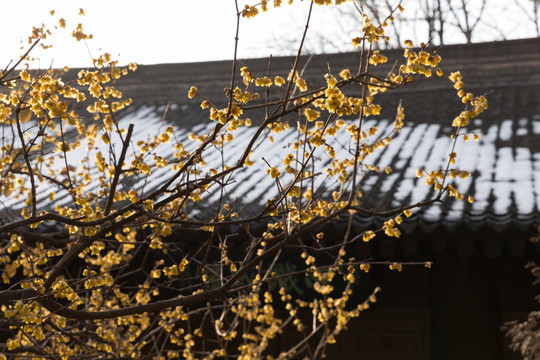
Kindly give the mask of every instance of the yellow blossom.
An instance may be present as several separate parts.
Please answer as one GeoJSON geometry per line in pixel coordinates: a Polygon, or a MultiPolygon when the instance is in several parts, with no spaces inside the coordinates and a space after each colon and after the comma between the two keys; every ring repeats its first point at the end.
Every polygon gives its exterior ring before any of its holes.
{"type": "Polygon", "coordinates": [[[30,73],[26,70],[22,70],[19,74],[21,78],[21,80],[25,81],[29,81],[31,80],[30,73]]]}
{"type": "Polygon", "coordinates": [[[259,13],[259,11],[256,6],[253,6],[245,5],[245,7],[246,8],[242,9],[241,14],[243,17],[251,18],[255,16],[259,13]]]}
{"type": "Polygon", "coordinates": [[[269,78],[265,76],[264,77],[256,78],[255,83],[256,86],[261,86],[268,87],[272,85],[272,80],[269,78]]]}
{"type": "Polygon", "coordinates": [[[353,46],[357,47],[361,45],[362,41],[363,38],[359,37],[356,37],[351,40],[353,45],[353,46]]]}
{"type": "Polygon", "coordinates": [[[368,273],[370,269],[370,264],[366,263],[362,263],[364,264],[360,264],[360,270],[365,271],[363,272],[368,273]]]}
{"type": "Polygon", "coordinates": [[[285,85],[285,79],[280,76],[276,76],[274,79],[274,84],[279,87],[283,85],[284,83],[285,85]]]}
{"type": "Polygon", "coordinates": [[[319,117],[320,117],[320,112],[309,108],[306,108],[304,111],[304,116],[306,116],[307,120],[311,122],[312,121],[313,121],[319,117]]]}
{"type": "Polygon", "coordinates": [[[273,166],[266,170],[267,174],[268,174],[273,178],[275,178],[281,175],[280,171],[275,167],[274,168],[273,166]]]}
{"type": "Polygon", "coordinates": [[[295,82],[295,83],[299,90],[303,92],[307,91],[307,82],[302,78],[297,78],[295,82]]]}
{"type": "Polygon", "coordinates": [[[195,86],[191,86],[191,88],[189,90],[188,94],[188,98],[192,99],[195,95],[197,92],[197,88],[195,86]]]}
{"type": "Polygon", "coordinates": [[[77,29],[72,32],[72,36],[78,41],[88,39],[92,39],[93,37],[93,35],[84,33],[83,30],[82,24],[78,24],[76,28],[77,29]]]}
{"type": "Polygon", "coordinates": [[[345,80],[349,80],[351,78],[351,74],[349,69],[343,69],[339,74],[341,78],[345,80]]]}
{"type": "Polygon", "coordinates": [[[384,63],[388,61],[388,58],[380,53],[379,50],[375,50],[369,60],[369,63],[375,66],[379,64],[380,64],[384,63]]]}
{"type": "Polygon", "coordinates": [[[371,230],[367,230],[369,231],[365,231],[362,237],[362,238],[364,242],[368,242],[373,238],[375,237],[375,233],[371,230]]]}

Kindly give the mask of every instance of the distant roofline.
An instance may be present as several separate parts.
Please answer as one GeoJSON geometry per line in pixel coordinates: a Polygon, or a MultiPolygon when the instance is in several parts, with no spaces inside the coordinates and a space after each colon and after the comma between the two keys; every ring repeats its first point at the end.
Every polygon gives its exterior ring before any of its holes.
{"type": "MultiPolygon", "coordinates": [[[[478,54],[478,50],[481,49],[483,55],[493,55],[497,56],[508,55],[514,55],[505,53],[506,50],[513,49],[530,50],[531,53],[540,52],[540,38],[529,38],[505,40],[499,40],[467,44],[466,43],[456,44],[449,44],[441,46],[429,46],[429,49],[442,49],[439,51],[450,52],[454,55],[445,54],[453,58],[470,58],[478,54]],[[504,50],[500,48],[504,44],[504,50]]],[[[232,59],[224,59],[222,60],[195,61],[176,63],[166,63],[144,64],[138,65],[141,67],[150,67],[171,66],[199,64],[206,64],[210,65],[214,64],[231,63],[232,59]]],[[[339,52],[327,54],[314,54],[313,57],[332,57],[351,54],[358,54],[360,51],[349,51],[347,52],[339,52]]],[[[267,66],[269,57],[255,57],[253,58],[243,58],[238,60],[247,62],[258,61],[264,61],[267,66]]],[[[403,49],[392,48],[394,49],[384,49],[380,51],[386,54],[402,54],[403,49]]],[[[273,56],[273,59],[285,59],[294,60],[295,56],[273,56]]],[[[312,55],[302,55],[302,57],[308,57],[312,55]]],[[[512,57],[520,57],[516,55],[512,57]]]]}
{"type": "MultiPolygon", "coordinates": [[[[469,44],[455,44],[429,48],[436,51],[444,58],[441,64],[446,76],[452,71],[460,70],[464,75],[466,84],[470,89],[517,85],[540,84],[540,38],[529,38],[528,39],[508,40],[469,44]]],[[[121,79],[117,84],[127,97],[132,97],[136,102],[170,102],[180,104],[189,103],[186,94],[191,86],[197,86],[201,93],[213,101],[226,101],[223,89],[230,86],[232,60],[179,63],[169,63],[139,66],[137,71],[121,79]]],[[[322,85],[324,80],[321,75],[327,72],[328,64],[333,72],[337,73],[344,68],[353,68],[357,66],[359,52],[345,52],[340,53],[313,55],[305,55],[301,56],[300,69],[310,60],[304,76],[317,84],[322,85]]],[[[264,58],[239,59],[238,76],[240,67],[246,65],[256,75],[266,75],[268,70],[269,57],[264,58]]],[[[286,75],[294,62],[294,56],[281,56],[271,58],[272,75],[286,75]]],[[[391,61],[374,69],[386,74],[397,59],[401,59],[403,49],[381,50],[391,61]]],[[[431,79],[422,82],[423,90],[439,89],[448,87],[448,82],[441,79],[431,79]]],[[[417,91],[418,87],[405,87],[401,91],[417,91]]],[[[79,69],[72,69],[67,75],[75,76],[79,69]]]]}

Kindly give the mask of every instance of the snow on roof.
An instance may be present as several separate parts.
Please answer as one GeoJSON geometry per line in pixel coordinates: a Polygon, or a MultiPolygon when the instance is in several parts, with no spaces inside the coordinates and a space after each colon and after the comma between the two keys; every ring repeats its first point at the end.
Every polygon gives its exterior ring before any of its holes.
{"type": "MultiPolygon", "coordinates": [[[[517,122],[506,119],[499,124],[482,121],[481,135],[479,140],[458,141],[456,168],[468,171],[473,175],[468,179],[454,183],[460,192],[474,196],[475,202],[471,205],[463,201],[449,199],[442,204],[436,204],[422,210],[420,216],[422,220],[430,223],[443,222],[449,224],[471,221],[476,223],[494,219],[502,224],[511,221],[527,221],[538,220],[538,210],[540,206],[540,153],[535,153],[529,148],[521,146],[500,146],[501,141],[511,141],[512,133],[539,138],[538,134],[528,132],[536,120],[523,118],[517,122]]],[[[434,195],[423,179],[416,178],[415,173],[417,168],[432,170],[445,167],[452,141],[440,124],[416,123],[407,123],[386,148],[377,150],[365,160],[383,169],[390,165],[393,171],[388,175],[371,171],[365,172],[361,188],[364,194],[363,207],[383,210],[423,201],[434,195]]],[[[233,183],[226,187],[228,197],[231,201],[263,204],[268,198],[277,195],[275,183],[265,172],[267,166],[262,157],[270,164],[278,166],[287,153],[291,151],[289,146],[295,135],[295,129],[290,129],[274,136],[274,143],[264,143],[257,147],[250,158],[257,161],[252,167],[241,170],[233,183]]],[[[127,127],[131,122],[134,126],[133,142],[161,132],[163,127],[160,114],[161,107],[143,106],[121,118],[120,126],[127,127]]],[[[225,147],[228,165],[234,165],[244,147],[255,131],[255,127],[242,128],[235,135],[237,139],[225,147]]],[[[175,126],[175,132],[179,140],[186,141],[190,133],[207,133],[215,126],[209,121],[189,128],[175,126]]],[[[136,188],[154,189],[163,179],[169,170],[162,168],[155,171],[147,181],[139,183],[134,179],[132,185],[136,188]]],[[[219,168],[223,165],[219,151],[211,151],[205,158],[206,168],[219,168]]],[[[368,127],[376,125],[382,135],[392,127],[392,122],[384,120],[371,120],[364,124],[368,127]]],[[[57,193],[57,204],[66,204],[71,201],[66,193],[57,193]]],[[[6,207],[18,207],[20,199],[1,199],[6,207]]],[[[70,162],[77,162],[83,156],[76,151],[68,154],[70,162]]],[[[166,158],[172,158],[172,148],[161,150],[160,154],[166,158]]],[[[348,147],[342,146],[337,152],[336,157],[346,156],[348,147]]],[[[321,156],[318,161],[321,166],[328,166],[330,159],[321,156]]],[[[39,193],[42,198],[47,197],[49,192],[41,185],[39,193]]],[[[217,200],[218,193],[207,199],[211,202],[217,200]]],[[[192,108],[183,110],[188,113],[192,112],[192,108]]],[[[339,183],[334,181],[334,187],[338,187],[339,183]]]]}
{"type": "MultiPolygon", "coordinates": [[[[499,47],[526,46],[523,42],[501,43],[487,49],[500,55],[471,64],[464,58],[450,59],[450,63],[458,67],[461,61],[475,79],[483,85],[474,88],[475,95],[487,91],[490,109],[470,124],[469,130],[480,134],[480,140],[464,142],[458,139],[456,168],[472,173],[472,177],[454,183],[458,190],[475,198],[474,204],[453,199],[421,209],[414,217],[419,223],[444,225],[449,228],[465,224],[471,228],[478,228],[487,224],[500,229],[512,223],[523,228],[540,221],[540,80],[520,69],[519,77],[528,80],[502,82],[496,73],[515,79],[509,71],[500,70],[512,67],[513,60],[506,57],[512,53],[499,47]],[[491,69],[490,64],[499,66],[495,72],[482,77],[478,76],[491,69]]],[[[413,85],[412,90],[399,92],[383,100],[384,106],[392,108],[400,99],[404,103],[406,114],[405,125],[386,148],[378,149],[365,160],[383,169],[390,165],[393,171],[389,174],[367,171],[362,174],[361,187],[364,194],[362,206],[368,209],[386,210],[423,201],[434,195],[423,179],[415,178],[416,169],[434,170],[445,167],[452,144],[450,123],[459,112],[455,95],[450,83],[443,85],[440,79],[437,86],[425,89],[413,85]]],[[[135,124],[132,143],[160,133],[166,126],[173,125],[178,140],[184,141],[188,151],[193,150],[196,144],[188,145],[189,133],[207,134],[215,125],[196,104],[180,100],[171,106],[164,122],[164,102],[135,96],[137,106],[121,115],[120,126],[127,128],[128,124],[135,124]]],[[[240,170],[232,182],[225,187],[228,201],[244,204],[252,203],[263,205],[268,198],[277,193],[275,181],[266,174],[267,163],[281,166],[284,156],[291,151],[290,145],[297,131],[293,127],[274,136],[274,143],[261,143],[249,158],[256,161],[254,166],[240,170]]],[[[240,127],[234,134],[236,139],[225,146],[225,160],[219,151],[213,149],[204,155],[205,169],[222,167],[223,163],[234,166],[248,140],[257,129],[253,127],[240,127]]],[[[123,186],[150,190],[166,177],[170,169],[156,169],[147,180],[135,178],[123,186]]],[[[364,129],[377,125],[378,131],[376,137],[389,132],[392,127],[391,113],[383,112],[382,118],[365,121],[364,129]]],[[[335,137],[336,157],[345,156],[349,149],[343,128],[335,137]]],[[[6,210],[20,208],[21,199],[13,197],[0,199],[6,210]]],[[[165,67],[170,70],[173,65],[157,65],[143,70],[155,77],[165,67]]],[[[316,157],[319,166],[328,166],[331,160],[323,150],[316,157]]],[[[171,158],[175,149],[171,146],[159,149],[161,157],[171,158]]],[[[530,73],[538,74],[540,61],[532,61],[527,65],[530,73]]],[[[65,193],[58,192],[56,200],[58,204],[67,204],[70,200],[65,193]]],[[[324,184],[328,192],[340,185],[338,181],[331,180],[324,184]]],[[[78,161],[86,154],[69,153],[69,161],[78,161]]],[[[49,192],[45,184],[39,188],[40,198],[46,198],[49,192]]],[[[460,54],[467,52],[473,57],[479,54],[464,47],[460,54]]],[[[376,220],[365,217],[359,221],[365,224],[376,220]]],[[[187,66],[196,68],[196,64],[178,65],[177,71],[187,66]]],[[[219,197],[217,192],[207,199],[210,203],[219,197]]],[[[128,90],[137,88],[134,82],[126,85],[128,90]]],[[[319,184],[324,183],[322,174],[315,181],[319,184]]],[[[197,78],[192,78],[191,83],[198,86],[197,78]]],[[[337,54],[332,57],[339,59],[346,55],[337,54]]],[[[540,53],[537,42],[533,51],[540,53]]],[[[205,73],[205,79],[213,78],[205,73]]],[[[482,44],[479,49],[487,48],[482,44]]]]}

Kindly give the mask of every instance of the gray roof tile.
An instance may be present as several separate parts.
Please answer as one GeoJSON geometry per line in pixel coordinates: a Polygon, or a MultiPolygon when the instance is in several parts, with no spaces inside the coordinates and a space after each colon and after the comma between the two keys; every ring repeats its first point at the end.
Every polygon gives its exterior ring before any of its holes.
{"type": "MultiPolygon", "coordinates": [[[[510,225],[526,228],[540,220],[540,73],[540,46],[537,40],[521,40],[468,46],[450,46],[440,51],[446,54],[447,68],[463,67],[466,87],[471,88],[477,94],[487,92],[490,108],[469,126],[470,130],[481,133],[480,141],[458,142],[456,167],[471,172],[472,178],[456,183],[458,189],[475,197],[473,205],[453,199],[422,209],[407,226],[428,228],[441,225],[449,229],[461,226],[478,229],[484,226],[502,229],[510,225]],[[522,48],[529,49],[526,53],[515,53],[522,48]]],[[[380,119],[366,121],[366,128],[376,124],[381,135],[389,131],[396,105],[403,100],[406,116],[405,126],[387,148],[374,152],[366,161],[382,167],[391,166],[394,171],[389,175],[366,171],[362,183],[362,189],[365,195],[362,204],[365,208],[383,210],[429,199],[433,191],[414,175],[417,168],[432,170],[445,166],[451,144],[450,123],[461,108],[450,83],[438,79],[431,83],[423,80],[407,88],[388,95],[382,94],[379,100],[384,110],[380,119]]],[[[228,74],[229,62],[141,66],[140,72],[120,85],[124,92],[134,97],[137,106],[123,113],[120,121],[125,126],[130,123],[135,123],[134,141],[156,134],[162,123],[164,99],[174,102],[166,118],[167,125],[171,124],[176,128],[179,138],[186,139],[190,132],[201,133],[209,131],[214,125],[195,103],[186,102],[185,97],[189,85],[195,85],[211,99],[224,99],[215,89],[223,89],[227,84],[226,77],[215,77],[214,74],[228,74]]],[[[255,166],[241,170],[225,191],[232,202],[262,204],[275,190],[274,182],[266,175],[263,157],[271,164],[280,164],[294,135],[295,129],[274,135],[275,143],[263,143],[256,148],[251,158],[258,160],[255,166]]],[[[227,164],[232,165],[239,156],[247,139],[256,130],[252,128],[240,128],[235,134],[236,140],[226,147],[228,152],[227,164]]],[[[325,73],[326,63],[331,60],[345,67],[350,54],[337,54],[313,57],[308,74],[325,73]]],[[[147,183],[134,178],[128,186],[152,188],[167,174],[166,170],[155,171],[147,183]]],[[[221,164],[221,153],[211,150],[204,156],[208,168],[219,168],[221,164]]],[[[333,143],[338,153],[347,154],[348,141],[343,130],[333,143]]],[[[291,62],[290,58],[272,59],[277,73],[291,62]]],[[[266,60],[245,60],[253,65],[252,69],[265,68],[266,60]]],[[[358,226],[364,227],[379,219],[358,217],[358,226]]],[[[317,162],[322,165],[328,165],[330,160],[321,150],[317,162]]],[[[20,200],[12,199],[0,199],[8,207],[16,207],[20,200]]],[[[325,184],[327,193],[338,185],[334,180],[325,184]]],[[[171,156],[173,150],[163,148],[162,155],[171,156]]],[[[210,196],[208,202],[217,199],[217,194],[210,196]]],[[[61,193],[56,201],[63,202],[61,193]]]]}

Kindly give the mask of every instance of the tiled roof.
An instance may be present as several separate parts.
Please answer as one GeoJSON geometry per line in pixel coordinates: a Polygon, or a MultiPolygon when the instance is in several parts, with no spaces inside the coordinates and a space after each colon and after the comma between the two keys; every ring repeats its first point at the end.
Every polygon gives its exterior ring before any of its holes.
{"type": "MultiPolygon", "coordinates": [[[[468,179],[457,182],[457,190],[475,196],[473,205],[453,199],[422,209],[408,226],[444,226],[450,230],[459,225],[475,229],[488,225],[500,230],[511,224],[524,229],[540,221],[540,41],[535,39],[473,45],[449,46],[440,50],[445,60],[443,67],[447,74],[458,68],[462,69],[466,87],[476,94],[487,93],[489,109],[470,124],[469,129],[481,134],[479,141],[458,142],[456,167],[473,175],[468,179]]],[[[366,209],[384,210],[425,200],[432,194],[422,179],[415,178],[416,168],[432,170],[445,166],[451,146],[451,121],[459,113],[461,106],[449,81],[440,79],[424,80],[378,99],[384,110],[381,118],[365,123],[366,128],[376,125],[379,130],[374,139],[390,131],[396,105],[402,100],[407,118],[404,127],[388,146],[370,155],[365,161],[383,168],[390,166],[393,170],[390,174],[366,172],[362,181],[363,205],[366,209]]],[[[158,133],[160,127],[174,125],[179,140],[187,140],[189,133],[203,134],[215,126],[197,103],[188,101],[185,96],[190,85],[196,85],[202,93],[216,103],[225,98],[221,90],[226,87],[230,71],[230,62],[178,64],[142,66],[139,71],[118,86],[135,99],[135,106],[121,115],[121,125],[135,124],[133,142],[158,133]],[[166,100],[172,102],[164,124],[162,120],[166,100]]],[[[295,134],[292,129],[274,135],[274,142],[258,146],[250,159],[259,159],[253,167],[242,169],[231,184],[226,187],[231,202],[261,204],[275,191],[275,182],[264,172],[267,166],[262,157],[270,164],[280,164],[295,134]]],[[[353,64],[356,53],[315,56],[311,59],[305,77],[326,73],[329,63],[336,72],[353,64]]],[[[226,147],[229,165],[233,165],[256,127],[240,127],[235,134],[235,140],[226,147]]],[[[166,170],[157,169],[146,184],[134,179],[130,186],[151,188],[166,174],[166,170]]],[[[347,153],[348,145],[343,130],[333,139],[337,157],[347,153]]],[[[292,58],[272,59],[272,69],[275,74],[286,74],[292,58]]],[[[211,150],[204,158],[207,168],[219,168],[222,164],[221,153],[211,150]]],[[[266,72],[267,59],[244,60],[253,71],[266,72]]],[[[20,199],[1,199],[7,208],[17,207],[20,199]]],[[[379,220],[370,217],[358,217],[357,222],[363,226],[379,220]]],[[[316,160],[320,166],[327,166],[331,160],[322,153],[316,160]]],[[[160,156],[172,157],[173,146],[160,150],[160,156]]],[[[327,192],[338,186],[337,182],[325,184],[327,192]]],[[[398,56],[398,51],[387,54],[389,58],[398,56]]],[[[58,194],[58,202],[62,203],[62,194],[58,194]]],[[[207,201],[218,198],[214,194],[207,201]]]]}

